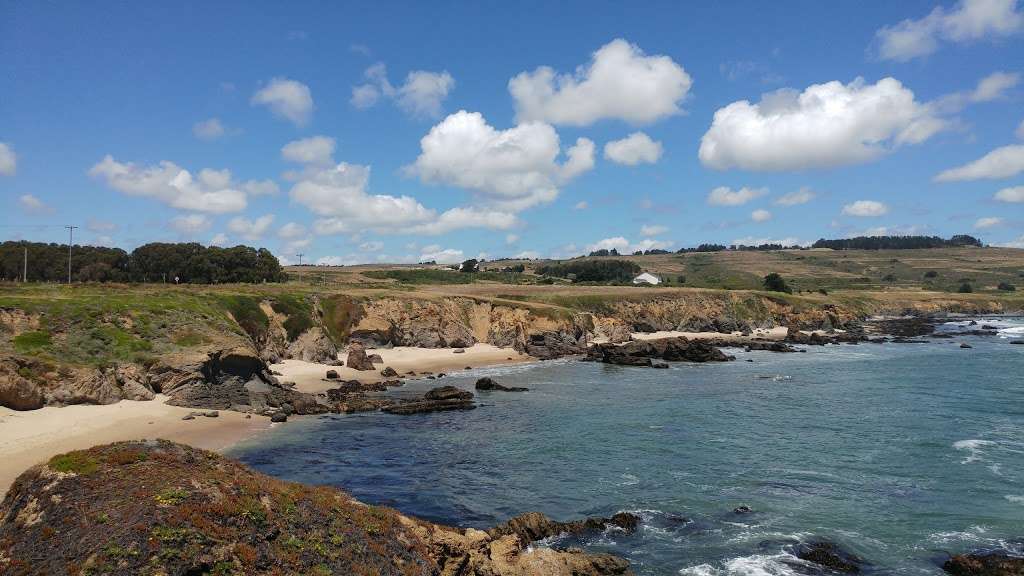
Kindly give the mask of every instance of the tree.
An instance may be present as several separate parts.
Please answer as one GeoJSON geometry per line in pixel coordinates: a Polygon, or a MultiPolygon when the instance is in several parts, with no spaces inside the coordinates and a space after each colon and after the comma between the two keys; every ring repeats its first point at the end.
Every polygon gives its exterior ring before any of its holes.
{"type": "Polygon", "coordinates": [[[774,272],[765,276],[763,282],[765,290],[776,292],[792,293],[792,289],[787,284],[780,274],[774,272]]]}
{"type": "Polygon", "coordinates": [[[463,261],[459,269],[461,272],[470,273],[477,272],[479,263],[476,259],[470,259],[463,261]]]}
{"type": "Polygon", "coordinates": [[[1014,291],[1017,289],[1014,285],[1004,281],[999,283],[997,287],[999,291],[1014,291]]]}
{"type": "Polygon", "coordinates": [[[616,282],[623,283],[631,281],[641,270],[640,266],[633,262],[618,260],[603,260],[575,261],[544,265],[537,268],[536,273],[544,275],[570,279],[576,282],[616,282]]]}
{"type": "Polygon", "coordinates": [[[973,289],[970,283],[964,281],[960,286],[957,291],[959,293],[972,293],[973,289]]]}

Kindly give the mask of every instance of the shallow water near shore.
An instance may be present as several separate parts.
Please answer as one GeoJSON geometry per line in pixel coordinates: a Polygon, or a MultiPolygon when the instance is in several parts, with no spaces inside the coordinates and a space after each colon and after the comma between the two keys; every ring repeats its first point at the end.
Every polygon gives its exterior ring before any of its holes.
{"type": "MultiPolygon", "coordinates": [[[[562,361],[461,372],[439,381],[411,381],[396,394],[415,395],[444,383],[471,389],[477,377],[489,375],[505,385],[530,387],[527,393],[481,392],[477,410],[400,417],[381,413],[315,417],[296,421],[238,446],[228,453],[265,473],[295,481],[339,486],[365,502],[393,506],[405,513],[456,526],[490,527],[522,512],[537,510],[559,520],[632,511],[643,518],[641,529],[630,535],[616,531],[551,542],[629,557],[637,574],[795,574],[809,571],[785,551],[788,543],[816,538],[832,540],[871,563],[866,571],[881,574],[938,574],[946,553],[998,547],[1019,551],[1024,532],[1024,346],[1009,344],[1009,337],[959,336],[930,343],[811,347],[803,354],[734,351],[737,362],[699,365],[679,363],[662,370],[562,361]],[[740,504],[752,507],[752,514],[733,513],[740,504]]],[[[1004,336],[1020,337],[1021,321],[1001,321],[1004,336]]]]}

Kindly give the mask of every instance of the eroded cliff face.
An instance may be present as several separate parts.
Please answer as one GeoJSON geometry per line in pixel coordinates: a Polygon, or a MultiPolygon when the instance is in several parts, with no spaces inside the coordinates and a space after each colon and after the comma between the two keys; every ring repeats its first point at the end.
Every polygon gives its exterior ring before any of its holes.
{"type": "Polygon", "coordinates": [[[509,347],[542,359],[586,353],[587,346],[596,340],[616,343],[630,340],[630,333],[662,331],[729,332],[784,326],[794,331],[837,328],[857,332],[861,320],[873,314],[927,315],[951,312],[979,314],[1005,312],[1003,302],[942,297],[903,299],[897,297],[856,299],[798,298],[746,292],[713,292],[691,291],[634,299],[609,297],[595,303],[590,310],[573,309],[542,303],[527,303],[454,297],[393,296],[362,298],[332,295],[325,301],[314,295],[293,296],[290,309],[269,297],[252,305],[267,321],[256,330],[251,322],[239,322],[233,317],[216,320],[207,315],[137,319],[129,314],[104,314],[90,319],[91,328],[76,327],[15,308],[0,308],[0,336],[15,345],[0,349],[0,405],[20,410],[85,403],[106,404],[126,399],[146,400],[163,391],[182,406],[259,411],[285,402],[317,408],[271,376],[266,364],[290,358],[326,364],[336,363],[339,349],[354,341],[371,346],[464,347],[479,343],[509,347]],[[121,361],[91,364],[68,362],[59,355],[19,351],[18,341],[31,345],[39,334],[55,349],[84,350],[74,347],[85,331],[114,334],[109,345],[140,345],[140,354],[131,352],[121,361]],[[221,358],[245,358],[256,367],[244,376],[207,369],[221,358]]]}

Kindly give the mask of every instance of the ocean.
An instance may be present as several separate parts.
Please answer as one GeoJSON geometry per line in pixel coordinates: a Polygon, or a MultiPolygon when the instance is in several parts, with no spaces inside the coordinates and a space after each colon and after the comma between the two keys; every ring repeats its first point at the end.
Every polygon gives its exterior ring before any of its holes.
{"type": "Polygon", "coordinates": [[[643,518],[641,527],[630,535],[617,530],[538,543],[612,553],[628,558],[641,575],[789,575],[815,571],[791,555],[792,544],[824,538],[865,559],[865,572],[881,574],[938,574],[948,553],[998,548],[1024,554],[1024,346],[1009,343],[1024,336],[1021,319],[979,319],[976,327],[966,321],[940,326],[939,331],[952,333],[994,323],[999,336],[957,336],[921,344],[872,344],[808,347],[804,353],[747,352],[730,348],[736,362],[707,364],[673,363],[669,370],[613,366],[569,360],[459,372],[438,381],[410,381],[395,394],[414,396],[443,383],[471,389],[476,379],[487,375],[506,385],[530,387],[526,393],[479,392],[477,410],[406,416],[371,413],[302,418],[236,447],[229,454],[258,470],[288,480],[337,486],[370,503],[392,506],[405,513],[454,526],[487,528],[526,511],[540,511],[560,521],[630,510],[643,518]],[[751,513],[733,511],[747,505],[751,513]]]}

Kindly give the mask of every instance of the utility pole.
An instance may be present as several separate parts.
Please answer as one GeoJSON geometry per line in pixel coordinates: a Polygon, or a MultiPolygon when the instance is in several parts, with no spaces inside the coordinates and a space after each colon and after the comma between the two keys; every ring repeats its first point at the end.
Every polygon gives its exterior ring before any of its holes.
{"type": "MultiPolygon", "coordinates": [[[[299,253],[295,255],[298,257],[298,266],[302,267],[302,258],[304,255],[303,253],[299,253]]],[[[302,280],[302,276],[301,269],[298,273],[298,277],[300,284],[302,280]]]]}
{"type": "Polygon", "coordinates": [[[68,225],[64,226],[69,230],[69,239],[68,262],[68,284],[70,285],[72,281],[72,264],[71,259],[72,255],[73,233],[74,228],[75,230],[79,226],[68,225]]]}

